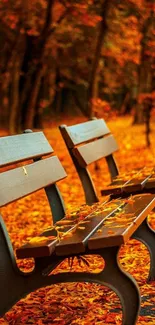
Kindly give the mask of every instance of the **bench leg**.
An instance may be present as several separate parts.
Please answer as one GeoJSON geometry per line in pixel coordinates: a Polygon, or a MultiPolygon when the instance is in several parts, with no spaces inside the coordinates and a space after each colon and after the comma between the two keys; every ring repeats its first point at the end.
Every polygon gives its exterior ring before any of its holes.
{"type": "MultiPolygon", "coordinates": [[[[38,281],[38,286],[42,286],[49,285],[53,283],[74,282],[89,282],[96,283],[107,286],[113,290],[117,294],[120,299],[122,305],[123,313],[123,318],[122,325],[135,325],[139,314],[140,308],[140,294],[138,286],[133,278],[126,272],[122,269],[119,263],[117,255],[118,255],[119,247],[110,247],[100,250],[94,251],[93,254],[97,254],[104,258],[105,262],[105,268],[99,274],[78,272],[78,273],[71,272],[61,273],[49,276],[43,278],[38,281]]],[[[34,287],[34,281],[33,284],[34,287]]]]}
{"type": "Polygon", "coordinates": [[[37,264],[34,272],[26,277],[24,282],[23,277],[19,282],[19,280],[20,276],[13,280],[15,285],[13,289],[14,289],[13,300],[9,301],[8,299],[6,306],[1,309],[1,316],[17,301],[31,292],[42,287],[48,286],[52,284],[68,282],[89,282],[96,283],[107,286],[113,290],[117,294],[120,299],[122,305],[123,313],[123,318],[122,325],[135,325],[139,314],[140,306],[140,295],[138,287],[135,281],[129,274],[122,270],[117,258],[119,247],[111,247],[93,252],[95,254],[97,254],[103,257],[105,261],[105,269],[98,274],[79,272],[78,273],[70,272],[61,273],[49,276],[44,274],[44,268],[51,263],[52,269],[61,262],[61,258],[56,261],[52,264],[50,258],[43,258],[42,262],[37,264]],[[21,288],[19,285],[20,281],[21,288]]]}
{"type": "Polygon", "coordinates": [[[150,269],[149,273],[148,280],[149,281],[155,280],[155,231],[150,227],[146,218],[133,235],[132,238],[136,239],[142,242],[147,248],[150,254],[150,269]]]}
{"type": "Polygon", "coordinates": [[[12,246],[3,220],[0,215],[0,314],[1,318],[23,295],[24,285],[26,288],[25,282],[25,278],[19,270],[16,264],[16,262],[12,246]]]}
{"type": "Polygon", "coordinates": [[[100,281],[104,283],[105,283],[116,292],[119,297],[122,304],[123,310],[123,320],[122,324],[125,325],[132,325],[136,324],[140,309],[140,294],[138,286],[136,282],[128,273],[124,271],[119,263],[118,258],[118,254],[119,248],[115,247],[108,247],[110,248],[106,249],[104,253],[100,253],[100,255],[104,258],[105,262],[105,269],[101,273],[99,276],[100,281]]]}

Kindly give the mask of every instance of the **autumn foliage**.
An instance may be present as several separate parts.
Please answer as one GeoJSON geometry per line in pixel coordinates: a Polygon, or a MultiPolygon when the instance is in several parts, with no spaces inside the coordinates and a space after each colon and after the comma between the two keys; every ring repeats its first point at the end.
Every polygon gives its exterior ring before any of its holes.
{"type": "Polygon", "coordinates": [[[70,0],[29,0],[25,1],[1,0],[0,5],[0,25],[1,39],[0,66],[1,122],[13,133],[23,129],[42,126],[42,117],[76,114],[82,114],[87,117],[91,117],[95,114],[93,102],[101,101],[101,109],[96,109],[104,113],[102,102],[106,102],[110,109],[120,114],[134,111],[135,122],[143,122],[145,110],[151,110],[154,104],[153,97],[155,74],[155,20],[154,16],[155,5],[153,0],[126,1],[90,0],[80,0],[76,1],[70,0]],[[149,104],[144,100],[146,93],[149,98],[149,104]]]}
{"type": "MultiPolygon", "coordinates": [[[[47,288],[43,288],[31,294],[26,298],[17,303],[6,315],[6,321],[11,325],[45,324],[54,325],[85,325],[114,324],[121,325],[121,306],[118,297],[111,291],[107,288],[96,284],[82,283],[69,283],[65,284],[54,285],[47,288]]],[[[51,213],[43,190],[39,192],[13,203],[8,206],[1,209],[2,215],[6,223],[14,248],[15,249],[28,240],[40,240],[39,234],[44,229],[52,226],[51,213]]],[[[145,148],[144,126],[137,126],[131,127],[131,118],[118,118],[109,123],[109,127],[115,135],[120,146],[120,150],[116,154],[122,174],[123,173],[134,168],[146,166],[152,168],[154,161],[154,139],[152,139],[152,145],[151,149],[145,148]]],[[[123,268],[134,276],[140,287],[142,299],[142,309],[138,321],[138,325],[152,325],[154,322],[155,282],[146,283],[149,269],[149,255],[144,245],[134,240],[130,240],[126,245],[121,248],[120,254],[120,258],[123,268]]],[[[92,211],[92,207],[83,206],[80,212],[78,206],[85,203],[84,196],[79,179],[61,137],[58,129],[54,123],[48,123],[44,131],[51,144],[54,148],[68,174],[68,178],[60,182],[59,186],[67,205],[67,214],[69,218],[73,211],[78,211],[79,223],[86,214],[92,211]]],[[[67,259],[53,272],[64,272],[68,269],[74,272],[83,270],[93,272],[100,272],[104,267],[104,261],[98,256],[89,256],[84,260],[73,259],[75,260],[69,264],[67,259]]],[[[104,185],[108,183],[110,179],[106,164],[102,163],[99,170],[95,170],[94,165],[90,166],[94,181],[97,187],[98,194],[101,200],[100,191],[104,185]]],[[[33,259],[19,260],[18,263],[19,267],[26,272],[33,268],[33,259]]],[[[149,216],[150,225],[155,229],[154,213],[149,216]]],[[[76,119],[68,121],[64,120],[60,122],[64,124],[67,122],[73,124],[81,121],[76,119]]],[[[0,324],[6,324],[4,319],[0,319],[0,324]]],[[[151,129],[154,131],[154,124],[151,129]]]]}

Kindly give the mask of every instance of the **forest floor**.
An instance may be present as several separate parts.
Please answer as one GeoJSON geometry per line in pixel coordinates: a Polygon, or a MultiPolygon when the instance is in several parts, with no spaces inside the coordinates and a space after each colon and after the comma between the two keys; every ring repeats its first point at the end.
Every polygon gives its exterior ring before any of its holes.
{"type": "MultiPolygon", "coordinates": [[[[120,325],[122,316],[120,303],[118,297],[110,290],[97,284],[69,283],[56,285],[38,290],[19,302],[6,314],[5,319],[0,319],[0,324],[21,325],[35,324],[42,325],[84,325],[115,324],[120,325]]],[[[22,199],[1,209],[1,212],[4,219],[13,244],[14,250],[27,240],[39,234],[43,228],[47,228],[51,223],[51,216],[49,208],[46,204],[46,197],[42,190],[26,198],[22,199]]],[[[155,151],[155,124],[152,122],[151,144],[151,148],[146,148],[145,137],[145,130],[144,126],[131,126],[131,117],[116,118],[107,124],[115,135],[119,145],[120,149],[115,155],[121,172],[141,167],[154,165],[155,151]]],[[[134,276],[140,287],[142,302],[142,306],[140,315],[138,319],[138,325],[150,325],[155,324],[155,282],[146,283],[149,269],[149,255],[144,245],[134,240],[130,240],[128,244],[124,245],[121,249],[120,254],[120,260],[124,269],[134,276]]],[[[64,199],[69,210],[80,204],[84,204],[84,197],[79,180],[68,153],[66,149],[57,126],[61,123],[73,124],[81,121],[77,119],[66,120],[54,122],[46,124],[44,131],[51,144],[55,150],[68,174],[68,178],[59,182],[59,187],[62,192],[64,199]]],[[[99,170],[95,171],[94,164],[91,168],[99,197],[100,195],[100,189],[110,181],[106,163],[102,162],[99,170]]],[[[82,268],[94,272],[99,272],[103,266],[103,261],[97,256],[90,260],[90,266],[82,265],[82,268]]],[[[18,261],[18,263],[21,269],[27,271],[32,268],[33,261],[31,259],[18,261]]],[[[149,218],[152,227],[155,229],[155,214],[152,213],[149,218]]],[[[67,262],[63,262],[58,271],[66,270],[67,266],[67,262]]],[[[75,259],[73,270],[82,270],[75,259]]]]}

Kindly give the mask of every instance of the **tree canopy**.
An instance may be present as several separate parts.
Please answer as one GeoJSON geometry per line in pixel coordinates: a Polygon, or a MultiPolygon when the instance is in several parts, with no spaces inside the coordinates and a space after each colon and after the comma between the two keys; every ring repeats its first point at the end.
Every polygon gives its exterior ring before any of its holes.
{"type": "Polygon", "coordinates": [[[128,0],[123,1],[119,0],[80,0],[76,1],[70,0],[42,0],[26,1],[0,0],[0,29],[1,33],[0,70],[1,119],[4,124],[9,119],[9,128],[11,133],[27,128],[41,127],[42,115],[48,114],[50,115],[74,112],[76,115],[80,111],[89,118],[95,115],[103,115],[112,110],[122,113],[129,112],[134,109],[135,121],[143,121],[144,112],[151,111],[155,98],[154,84],[155,83],[155,0],[140,0],[136,1],[128,0]]]}

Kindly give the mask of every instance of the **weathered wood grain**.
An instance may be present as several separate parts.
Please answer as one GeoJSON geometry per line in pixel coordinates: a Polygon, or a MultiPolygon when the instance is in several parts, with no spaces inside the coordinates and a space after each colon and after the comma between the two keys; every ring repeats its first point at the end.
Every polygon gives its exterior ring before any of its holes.
{"type": "Polygon", "coordinates": [[[155,199],[154,195],[146,194],[141,195],[133,196],[133,199],[128,203],[126,205],[122,210],[122,215],[120,213],[113,218],[107,220],[99,230],[99,231],[94,234],[88,241],[88,245],[89,249],[94,249],[113,246],[119,246],[127,242],[127,241],[132,235],[147,216],[152,209],[155,205],[155,199]]]}
{"type": "Polygon", "coordinates": [[[118,146],[113,136],[111,135],[104,137],[95,141],[82,145],[73,149],[73,153],[77,159],[79,163],[82,167],[85,167],[94,162],[104,157],[106,157],[118,150],[118,146]]]}
{"type": "Polygon", "coordinates": [[[59,160],[56,156],[48,158],[35,162],[31,164],[7,171],[0,174],[0,206],[4,206],[6,204],[14,201],[36,191],[49,185],[54,183],[59,180],[67,176],[66,173],[59,160]]]}
{"type": "Polygon", "coordinates": [[[4,166],[9,164],[14,163],[28,159],[40,157],[49,154],[53,152],[53,150],[46,138],[43,132],[34,132],[30,133],[11,136],[3,137],[0,138],[0,166],[4,166]]]}
{"type": "Polygon", "coordinates": [[[62,132],[63,136],[67,142],[68,146],[71,148],[72,148],[76,145],[78,145],[84,142],[95,139],[96,138],[101,137],[110,133],[110,131],[105,122],[103,119],[97,119],[95,120],[89,121],[71,126],[65,126],[67,125],[60,126],[61,134],[62,132]]]}

